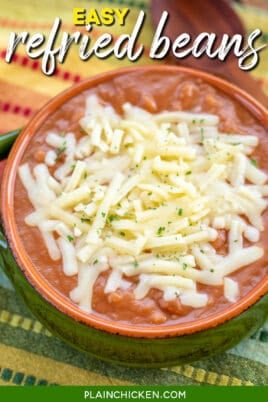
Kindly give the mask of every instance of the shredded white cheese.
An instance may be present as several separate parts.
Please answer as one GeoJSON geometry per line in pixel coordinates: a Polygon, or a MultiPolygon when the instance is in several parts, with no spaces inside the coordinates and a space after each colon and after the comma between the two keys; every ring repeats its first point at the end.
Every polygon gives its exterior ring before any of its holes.
{"type": "Polygon", "coordinates": [[[100,273],[106,270],[111,269],[105,288],[105,294],[130,286],[124,278],[139,277],[134,293],[137,299],[143,299],[153,287],[163,291],[163,298],[168,301],[179,297],[181,304],[195,308],[207,306],[209,296],[198,291],[198,283],[214,286],[223,286],[223,293],[227,300],[234,302],[239,296],[239,284],[227,276],[261,258],[264,250],[258,245],[252,244],[258,242],[263,228],[262,215],[267,206],[267,176],[249,158],[258,143],[257,136],[221,133],[218,129],[219,119],[216,115],[169,111],[153,114],[130,104],[123,105],[123,115],[119,116],[110,105],[103,104],[94,94],[87,99],[85,116],[79,121],[85,134],[77,141],[73,133],[48,132],[45,142],[51,147],[46,154],[45,163],[36,165],[32,172],[27,163],[19,167],[19,175],[35,211],[25,218],[27,225],[39,227],[50,257],[54,260],[62,259],[63,271],[66,275],[77,275],[77,285],[69,296],[86,311],[91,311],[93,286],[100,273]],[[227,255],[218,254],[213,244],[222,229],[226,231],[227,255]],[[59,154],[62,162],[57,164],[59,154]],[[246,246],[245,239],[251,244],[246,246]]]}

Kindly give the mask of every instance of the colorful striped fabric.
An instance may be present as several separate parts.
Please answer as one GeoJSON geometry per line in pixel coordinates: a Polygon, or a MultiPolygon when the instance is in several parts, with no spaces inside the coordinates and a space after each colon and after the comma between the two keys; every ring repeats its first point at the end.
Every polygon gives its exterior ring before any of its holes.
{"type": "MultiPolygon", "coordinates": [[[[0,385],[135,385],[268,385],[268,324],[259,330],[255,335],[241,343],[233,349],[211,359],[176,367],[157,369],[143,369],[127,368],[104,362],[91,358],[72,348],[50,334],[30,313],[20,300],[10,283],[0,269],[0,385]]],[[[32,60],[26,57],[23,47],[19,47],[11,65],[4,61],[9,36],[11,31],[20,32],[24,31],[48,33],[56,16],[62,17],[62,29],[71,32],[78,29],[72,24],[72,9],[77,6],[86,8],[93,7],[98,9],[106,6],[119,7],[129,7],[131,11],[128,16],[126,26],[94,27],[93,41],[104,32],[111,32],[114,37],[131,31],[140,10],[146,11],[146,21],[139,39],[146,47],[146,52],[135,64],[145,64],[160,63],[149,59],[148,52],[153,33],[149,11],[149,0],[68,0],[58,0],[54,2],[47,0],[38,2],[34,0],[12,1],[0,0],[1,13],[0,18],[0,134],[24,126],[34,113],[53,96],[84,78],[109,70],[130,65],[130,61],[111,58],[99,60],[95,57],[85,62],[80,62],[76,49],[72,48],[64,64],[59,65],[54,76],[48,77],[40,72],[40,60],[32,60]]],[[[262,41],[268,41],[268,11],[240,4],[236,8],[246,27],[250,31],[257,27],[263,30],[262,41]]],[[[267,49],[262,52],[260,65],[252,72],[268,95],[268,54],[267,49]]]]}

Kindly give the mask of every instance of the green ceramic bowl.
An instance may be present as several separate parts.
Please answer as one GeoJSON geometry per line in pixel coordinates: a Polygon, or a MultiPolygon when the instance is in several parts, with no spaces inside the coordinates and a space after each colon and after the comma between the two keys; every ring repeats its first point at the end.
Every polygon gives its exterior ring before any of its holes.
{"type": "Polygon", "coordinates": [[[209,357],[222,352],[232,347],[244,338],[255,332],[265,321],[268,315],[268,275],[240,300],[221,312],[200,320],[180,325],[159,326],[139,328],[131,325],[125,325],[98,318],[91,314],[86,314],[61,295],[37,273],[22,246],[15,223],[13,205],[14,186],[17,168],[26,147],[31,137],[46,118],[62,104],[82,91],[133,71],[154,71],[166,73],[178,72],[200,78],[234,97],[256,117],[262,125],[267,126],[268,118],[267,111],[257,102],[241,90],[226,82],[210,75],[196,71],[177,67],[157,66],[155,67],[140,67],[113,71],[87,80],[71,88],[50,101],[32,120],[15,142],[8,159],[4,174],[1,198],[1,215],[2,225],[0,229],[0,264],[14,285],[18,293],[35,316],[53,333],[68,343],[93,356],[109,361],[130,366],[159,367],[185,363],[209,357]]]}

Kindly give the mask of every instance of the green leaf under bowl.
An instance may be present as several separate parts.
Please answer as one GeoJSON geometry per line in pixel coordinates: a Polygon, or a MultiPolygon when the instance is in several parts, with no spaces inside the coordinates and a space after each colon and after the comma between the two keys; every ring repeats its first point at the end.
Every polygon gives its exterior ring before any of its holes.
{"type": "Polygon", "coordinates": [[[11,148],[16,139],[20,133],[21,131],[21,129],[17,129],[4,134],[0,135],[0,160],[1,160],[5,159],[8,155],[11,148]]]}

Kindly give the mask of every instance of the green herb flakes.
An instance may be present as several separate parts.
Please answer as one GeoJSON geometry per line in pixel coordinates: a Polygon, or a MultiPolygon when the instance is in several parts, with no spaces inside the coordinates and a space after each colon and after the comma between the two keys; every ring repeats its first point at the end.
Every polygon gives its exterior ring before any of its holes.
{"type": "Polygon", "coordinates": [[[82,223],[86,222],[90,223],[88,222],[91,222],[91,219],[87,217],[81,217],[81,219],[80,219],[82,223]]]}
{"type": "Polygon", "coordinates": [[[62,156],[64,152],[65,152],[67,148],[66,141],[64,141],[62,145],[58,147],[55,151],[57,156],[56,155],[55,162],[59,161],[59,160],[62,156]]]}
{"type": "Polygon", "coordinates": [[[111,216],[110,214],[108,218],[109,222],[112,222],[116,220],[119,220],[119,217],[115,215],[112,214],[111,216]]]}
{"type": "Polygon", "coordinates": [[[165,227],[164,226],[160,226],[157,231],[157,235],[160,235],[158,236],[163,235],[161,234],[165,231],[165,227]]]}

